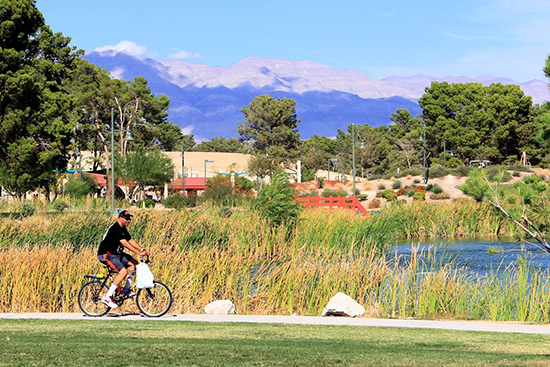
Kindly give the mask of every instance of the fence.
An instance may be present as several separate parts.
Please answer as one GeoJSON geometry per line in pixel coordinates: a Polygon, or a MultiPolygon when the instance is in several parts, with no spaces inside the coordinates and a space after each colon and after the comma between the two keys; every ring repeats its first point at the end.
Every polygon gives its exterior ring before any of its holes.
{"type": "Polygon", "coordinates": [[[316,208],[320,207],[356,209],[360,211],[364,215],[370,217],[370,215],[366,209],[360,203],[355,196],[344,198],[340,196],[334,197],[321,197],[317,196],[313,197],[305,197],[297,198],[298,202],[305,206],[307,208],[316,208]]]}

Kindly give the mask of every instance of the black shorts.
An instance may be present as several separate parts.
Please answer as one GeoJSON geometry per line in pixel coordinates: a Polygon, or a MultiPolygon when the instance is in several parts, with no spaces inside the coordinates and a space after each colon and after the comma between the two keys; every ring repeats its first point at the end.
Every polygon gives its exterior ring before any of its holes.
{"type": "Polygon", "coordinates": [[[128,267],[129,264],[133,257],[125,253],[117,255],[107,254],[97,255],[100,262],[109,267],[118,273],[124,268],[128,267]]]}

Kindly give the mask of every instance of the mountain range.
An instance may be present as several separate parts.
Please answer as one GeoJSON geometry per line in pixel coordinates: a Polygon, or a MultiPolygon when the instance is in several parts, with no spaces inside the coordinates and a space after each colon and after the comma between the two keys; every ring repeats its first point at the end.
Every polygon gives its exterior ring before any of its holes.
{"type": "Polygon", "coordinates": [[[124,52],[106,51],[86,54],[85,59],[108,70],[112,77],[129,80],[142,75],[148,82],[154,95],[166,94],[170,99],[169,118],[187,134],[194,134],[198,141],[219,137],[228,138],[238,136],[236,129],[239,122],[243,120],[241,109],[250,104],[254,97],[267,93],[275,98],[290,98],[296,101],[297,116],[301,121],[297,128],[303,139],[313,135],[326,136],[336,136],[338,129],[345,130],[350,123],[365,124],[372,126],[389,125],[391,115],[398,109],[407,109],[414,117],[422,112],[418,100],[432,81],[446,81],[450,83],[460,83],[477,82],[486,85],[493,83],[518,84],[526,94],[531,96],[536,104],[550,101],[550,93],[547,83],[541,80],[534,80],[524,83],[518,83],[510,79],[487,75],[474,78],[462,76],[433,77],[424,75],[404,76],[392,76],[379,80],[355,71],[303,61],[250,57],[242,60],[230,67],[209,66],[181,61],[160,61],[136,57],[124,52]]]}

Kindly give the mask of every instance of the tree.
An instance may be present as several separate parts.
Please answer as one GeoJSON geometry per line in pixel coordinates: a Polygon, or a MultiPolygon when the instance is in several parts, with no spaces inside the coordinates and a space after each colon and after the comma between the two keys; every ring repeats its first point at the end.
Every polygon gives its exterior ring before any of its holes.
{"type": "Polygon", "coordinates": [[[442,150],[444,140],[452,149],[454,154],[465,163],[473,159],[490,160],[497,164],[512,159],[517,160],[524,148],[526,141],[522,140],[522,128],[529,125],[531,130],[535,114],[531,98],[525,95],[517,85],[503,85],[499,83],[486,87],[478,83],[454,84],[433,82],[431,86],[421,98],[419,102],[423,110],[423,121],[426,126],[427,144],[428,153],[437,156],[442,150]]]}
{"type": "Polygon", "coordinates": [[[126,182],[135,182],[136,186],[131,189],[129,196],[132,197],[136,191],[142,190],[147,186],[159,186],[171,181],[174,176],[174,167],[172,161],[157,150],[147,152],[142,149],[133,152],[129,152],[124,156],[119,156],[120,162],[117,162],[117,169],[120,173],[121,178],[126,182]]]}
{"type": "Polygon", "coordinates": [[[241,137],[241,141],[252,144],[253,152],[260,157],[265,157],[275,165],[282,164],[289,166],[297,156],[300,142],[300,136],[296,129],[300,120],[297,119],[295,108],[296,102],[290,99],[275,99],[268,95],[263,95],[253,99],[249,106],[241,109],[245,119],[238,124],[237,130],[241,137]]]}
{"type": "Polygon", "coordinates": [[[71,70],[75,68],[75,61],[82,52],[69,45],[70,39],[59,33],[54,34],[44,22],[44,18],[35,6],[34,1],[16,0],[3,0],[0,4],[0,37],[2,44],[0,51],[0,184],[14,196],[21,197],[26,192],[41,186],[48,187],[55,179],[55,170],[66,168],[75,122],[71,117],[72,102],[66,88],[66,83],[71,70]]]}
{"type": "Polygon", "coordinates": [[[295,199],[296,191],[289,185],[288,176],[280,170],[274,174],[270,184],[265,186],[259,193],[254,205],[255,209],[265,218],[269,220],[272,224],[278,225],[282,223],[293,224],[297,219],[303,208],[295,199]]]}
{"type": "Polygon", "coordinates": [[[534,239],[540,248],[550,253],[550,246],[546,239],[546,233],[550,227],[548,224],[547,219],[550,214],[550,187],[538,176],[527,176],[522,183],[520,180],[513,185],[516,190],[516,196],[511,196],[505,197],[500,185],[505,171],[501,169],[498,175],[490,179],[487,175],[485,169],[477,169],[471,171],[464,185],[459,187],[464,193],[472,197],[478,201],[486,200],[503,214],[507,218],[517,225],[528,237],[534,239]]]}

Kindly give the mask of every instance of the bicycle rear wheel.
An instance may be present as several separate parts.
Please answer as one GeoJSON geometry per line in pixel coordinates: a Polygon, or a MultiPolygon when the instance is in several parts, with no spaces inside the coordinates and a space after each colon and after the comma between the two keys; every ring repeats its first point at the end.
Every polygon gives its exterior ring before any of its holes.
{"type": "Polygon", "coordinates": [[[104,304],[101,300],[102,295],[108,291],[108,287],[101,282],[97,281],[93,281],[83,285],[78,295],[78,302],[81,309],[85,314],[89,316],[96,317],[103,316],[109,312],[110,308],[104,304]]]}
{"type": "Polygon", "coordinates": [[[159,317],[167,313],[172,304],[172,295],[168,287],[159,281],[154,281],[154,286],[151,288],[141,288],[137,293],[136,303],[140,311],[147,316],[152,317],[159,317]]]}

